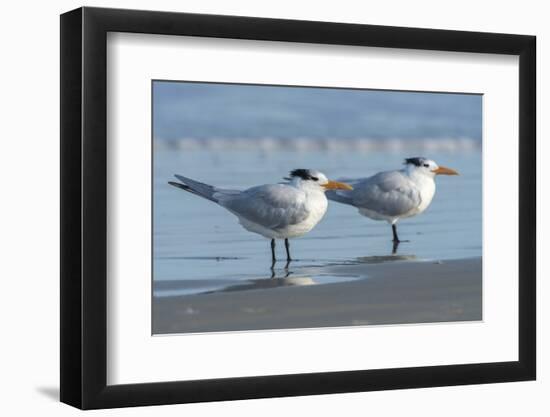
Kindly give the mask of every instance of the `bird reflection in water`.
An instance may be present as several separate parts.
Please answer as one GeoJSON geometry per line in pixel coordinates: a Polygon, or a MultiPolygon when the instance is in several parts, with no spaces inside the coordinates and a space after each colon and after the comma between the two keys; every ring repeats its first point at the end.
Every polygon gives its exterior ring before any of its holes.
{"type": "Polygon", "coordinates": [[[224,292],[241,291],[251,290],[268,289],[281,287],[314,285],[318,283],[310,276],[300,275],[292,276],[293,271],[283,270],[281,275],[277,276],[277,271],[273,271],[271,276],[267,278],[249,280],[242,284],[234,285],[221,290],[224,292]]]}
{"type": "Polygon", "coordinates": [[[417,256],[413,254],[409,255],[399,255],[392,253],[391,255],[365,256],[356,258],[358,263],[367,264],[376,264],[389,262],[402,261],[407,261],[416,260],[417,256]]]}

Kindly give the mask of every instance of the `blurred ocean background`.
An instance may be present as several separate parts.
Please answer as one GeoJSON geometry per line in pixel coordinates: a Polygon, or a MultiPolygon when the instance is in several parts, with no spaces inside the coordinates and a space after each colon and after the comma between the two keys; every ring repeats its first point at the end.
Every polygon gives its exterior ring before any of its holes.
{"type": "MultiPolygon", "coordinates": [[[[482,95],[220,84],[156,81],[153,85],[153,144],[154,148],[153,197],[153,263],[155,296],[260,288],[285,285],[306,285],[336,282],[347,278],[330,276],[325,267],[336,264],[389,262],[402,260],[435,261],[482,256],[482,95]],[[261,184],[278,182],[294,168],[316,168],[332,179],[366,177],[379,171],[401,168],[404,157],[425,156],[460,172],[461,176],[437,178],[437,192],[429,209],[422,215],[397,223],[400,237],[411,241],[400,244],[396,254],[392,254],[391,229],[387,223],[374,221],[359,215],[354,208],[331,202],[327,214],[314,230],[302,238],[290,240],[294,260],[286,270],[281,260],[271,272],[269,241],[242,228],[231,213],[211,202],[169,186],[167,182],[177,173],[217,186],[242,189],[261,184]]],[[[277,254],[284,261],[284,245],[278,241],[277,254]]]]}

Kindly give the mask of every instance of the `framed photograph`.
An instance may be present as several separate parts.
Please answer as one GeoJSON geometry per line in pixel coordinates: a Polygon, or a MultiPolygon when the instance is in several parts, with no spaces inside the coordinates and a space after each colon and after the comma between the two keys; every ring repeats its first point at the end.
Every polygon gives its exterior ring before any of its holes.
{"type": "Polygon", "coordinates": [[[61,15],[61,401],[85,409],[534,380],[536,373],[536,253],[535,40],[534,36],[84,7],[61,15]]]}

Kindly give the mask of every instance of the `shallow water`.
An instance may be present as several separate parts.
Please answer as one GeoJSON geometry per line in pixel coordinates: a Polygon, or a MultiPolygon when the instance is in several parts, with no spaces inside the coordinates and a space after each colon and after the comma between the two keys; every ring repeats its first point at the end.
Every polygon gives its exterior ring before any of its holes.
{"type": "Polygon", "coordinates": [[[454,152],[418,150],[373,152],[355,152],[320,150],[299,151],[279,150],[270,152],[260,149],[247,150],[207,149],[188,150],[158,147],[154,154],[154,216],[153,243],[155,295],[160,296],[234,290],[247,290],[290,285],[312,285],[352,279],[357,277],[332,276],[324,271],[327,265],[366,262],[391,262],[405,259],[422,261],[477,257],[482,255],[482,219],[481,200],[482,168],[481,151],[477,149],[454,152]],[[166,183],[177,173],[220,187],[242,189],[259,184],[279,182],[292,168],[317,168],[332,178],[353,178],[369,176],[379,171],[399,168],[404,157],[424,155],[459,171],[461,176],[438,177],[436,195],[429,209],[419,216],[398,223],[399,238],[411,241],[400,244],[396,254],[392,254],[391,229],[387,223],[374,221],[359,215],[354,208],[331,202],[323,220],[306,236],[291,240],[291,252],[295,260],[286,268],[284,245],[278,241],[277,254],[280,259],[272,272],[269,240],[246,231],[238,223],[236,217],[214,203],[177,189],[166,183]]]}

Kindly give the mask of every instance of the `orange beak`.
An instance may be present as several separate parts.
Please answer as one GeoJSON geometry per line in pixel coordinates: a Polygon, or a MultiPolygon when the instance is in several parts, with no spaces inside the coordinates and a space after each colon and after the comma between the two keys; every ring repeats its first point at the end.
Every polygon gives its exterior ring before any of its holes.
{"type": "Polygon", "coordinates": [[[436,169],[431,171],[433,172],[437,175],[458,175],[460,174],[456,171],[452,169],[445,167],[441,166],[436,169]]]}
{"type": "Polygon", "coordinates": [[[348,184],[335,181],[330,181],[329,179],[328,183],[323,185],[323,187],[327,190],[339,189],[344,190],[351,190],[354,188],[349,185],[348,184]]]}

